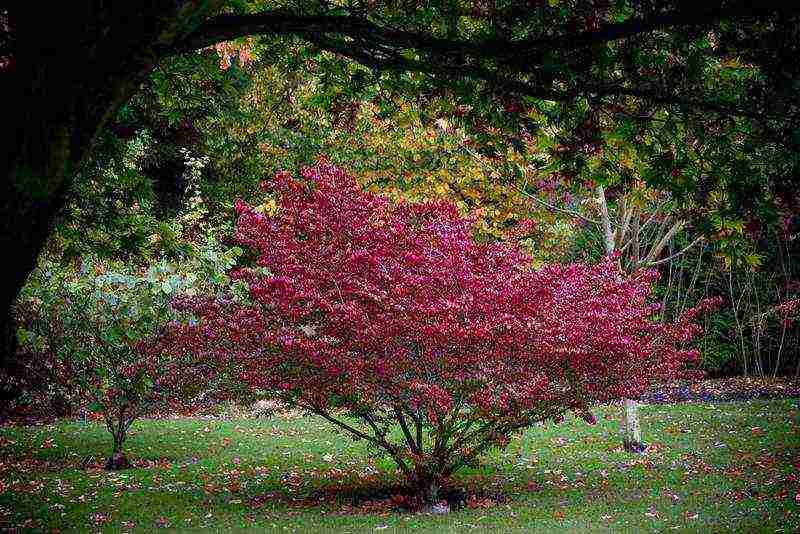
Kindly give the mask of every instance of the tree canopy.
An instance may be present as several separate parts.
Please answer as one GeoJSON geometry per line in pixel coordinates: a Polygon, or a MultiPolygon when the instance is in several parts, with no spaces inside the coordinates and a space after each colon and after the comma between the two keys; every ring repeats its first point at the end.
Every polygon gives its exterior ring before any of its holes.
{"type": "MultiPolygon", "coordinates": [[[[442,96],[473,108],[468,117],[475,123],[499,119],[512,140],[550,128],[560,139],[549,147],[568,173],[583,174],[595,164],[624,164],[622,156],[613,156],[614,139],[625,139],[645,165],[645,180],[666,188],[689,191],[701,197],[720,188],[726,193],[711,198],[734,207],[756,210],[761,198],[775,198],[783,209],[796,209],[797,202],[791,186],[798,167],[798,64],[800,6],[784,2],[619,0],[524,2],[305,2],[230,1],[184,2],[157,0],[144,4],[79,2],[61,3],[15,2],[0,13],[0,72],[10,106],[2,127],[3,154],[0,158],[0,246],[17,251],[2,289],[0,304],[7,311],[34,265],[77,175],[121,107],[133,97],[154,67],[172,57],[222,43],[246,61],[253,53],[283,57],[291,71],[317,70],[340,85],[339,103],[359,100],[375,84],[398,95],[442,96]]],[[[13,351],[10,315],[4,314],[5,352],[13,351]]]]}

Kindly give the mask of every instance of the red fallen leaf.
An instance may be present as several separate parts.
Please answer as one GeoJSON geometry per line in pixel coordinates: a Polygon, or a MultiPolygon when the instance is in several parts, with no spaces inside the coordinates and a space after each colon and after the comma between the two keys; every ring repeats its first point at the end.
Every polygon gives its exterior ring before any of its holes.
{"type": "Polygon", "coordinates": [[[99,513],[95,513],[90,516],[90,520],[94,526],[100,525],[106,523],[108,519],[106,515],[103,514],[98,512],[99,513]]]}
{"type": "Polygon", "coordinates": [[[490,497],[481,497],[470,495],[467,500],[467,507],[471,509],[484,509],[491,508],[500,504],[495,500],[490,497]]]}

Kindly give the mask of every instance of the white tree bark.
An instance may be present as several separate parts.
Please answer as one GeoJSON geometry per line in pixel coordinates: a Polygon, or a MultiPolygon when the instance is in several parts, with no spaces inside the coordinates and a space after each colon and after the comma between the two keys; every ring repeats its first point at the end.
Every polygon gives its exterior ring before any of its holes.
{"type": "MultiPolygon", "coordinates": [[[[624,409],[621,424],[621,431],[625,450],[631,452],[642,452],[645,448],[642,440],[638,414],[638,403],[631,399],[623,399],[624,409]]],[[[612,229],[607,203],[603,186],[598,186],[597,193],[603,229],[606,253],[611,256],[617,248],[617,243],[615,239],[615,233],[612,229]]],[[[625,214],[625,221],[623,225],[623,231],[618,232],[621,238],[627,228],[631,212],[625,214]]],[[[633,243],[638,249],[639,243],[633,243]]],[[[634,254],[638,255],[638,250],[634,254]]]]}
{"type": "Polygon", "coordinates": [[[624,399],[623,403],[624,407],[621,428],[623,436],[623,446],[626,451],[639,453],[644,451],[646,447],[642,441],[638,410],[638,402],[631,399],[624,399]]]}

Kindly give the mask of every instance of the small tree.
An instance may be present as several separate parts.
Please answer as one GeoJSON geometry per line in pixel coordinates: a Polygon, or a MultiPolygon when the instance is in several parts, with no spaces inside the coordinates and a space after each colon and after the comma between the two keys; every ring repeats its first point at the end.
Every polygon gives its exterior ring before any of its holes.
{"type": "Polygon", "coordinates": [[[653,318],[659,306],[647,303],[655,273],[641,272],[622,278],[612,260],[593,266],[577,264],[532,269],[530,257],[513,244],[475,242],[470,223],[449,202],[393,203],[380,196],[359,191],[354,180],[333,166],[323,163],[304,169],[299,180],[280,172],[269,185],[277,196],[277,208],[270,210],[238,203],[237,239],[255,253],[255,266],[231,273],[248,284],[252,306],[206,298],[185,299],[181,306],[195,314],[196,322],[175,327],[162,342],[180,353],[189,350],[234,369],[239,380],[253,391],[272,395],[320,416],[346,432],[385,451],[427,502],[436,502],[438,489],[453,472],[476,461],[491,446],[505,447],[514,432],[572,411],[593,422],[589,409],[595,402],[640,395],[652,379],[671,377],[695,352],[682,348],[700,329],[690,322],[696,309],[677,324],[664,325],[653,318]]]}
{"type": "Polygon", "coordinates": [[[225,283],[224,273],[234,259],[220,253],[211,241],[195,259],[179,266],[164,260],[140,269],[128,267],[118,263],[83,260],[78,270],[65,269],[46,262],[29,283],[18,307],[22,325],[19,331],[23,349],[22,362],[29,379],[37,377],[51,381],[52,392],[69,400],[72,407],[81,407],[102,413],[113,442],[112,451],[106,464],[106,469],[122,469],[130,466],[122,448],[132,423],[139,417],[161,410],[183,406],[206,388],[213,377],[208,366],[186,354],[181,358],[159,352],[155,342],[168,322],[177,318],[169,303],[176,296],[213,291],[225,283]]]}

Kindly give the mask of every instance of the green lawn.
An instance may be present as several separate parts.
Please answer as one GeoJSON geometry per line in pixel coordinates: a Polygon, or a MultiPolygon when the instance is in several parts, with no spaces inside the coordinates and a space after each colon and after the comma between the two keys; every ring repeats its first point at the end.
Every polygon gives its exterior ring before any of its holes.
{"type": "Polygon", "coordinates": [[[0,427],[0,530],[17,527],[19,531],[149,531],[161,527],[175,530],[333,532],[458,532],[471,530],[531,532],[656,531],[699,532],[800,532],[800,408],[800,400],[777,400],[727,404],[690,404],[642,407],[645,435],[654,446],[645,455],[634,457],[619,450],[617,432],[618,407],[601,408],[595,427],[576,420],[532,429],[503,452],[492,455],[481,469],[461,473],[457,482],[480,497],[475,506],[441,516],[383,511],[379,502],[359,502],[353,495],[394,481],[390,463],[372,460],[365,447],[333,432],[329,426],[313,418],[148,420],[135,423],[127,448],[139,467],[119,474],[96,469],[110,444],[102,426],[72,422],[40,427],[0,427]]]}

